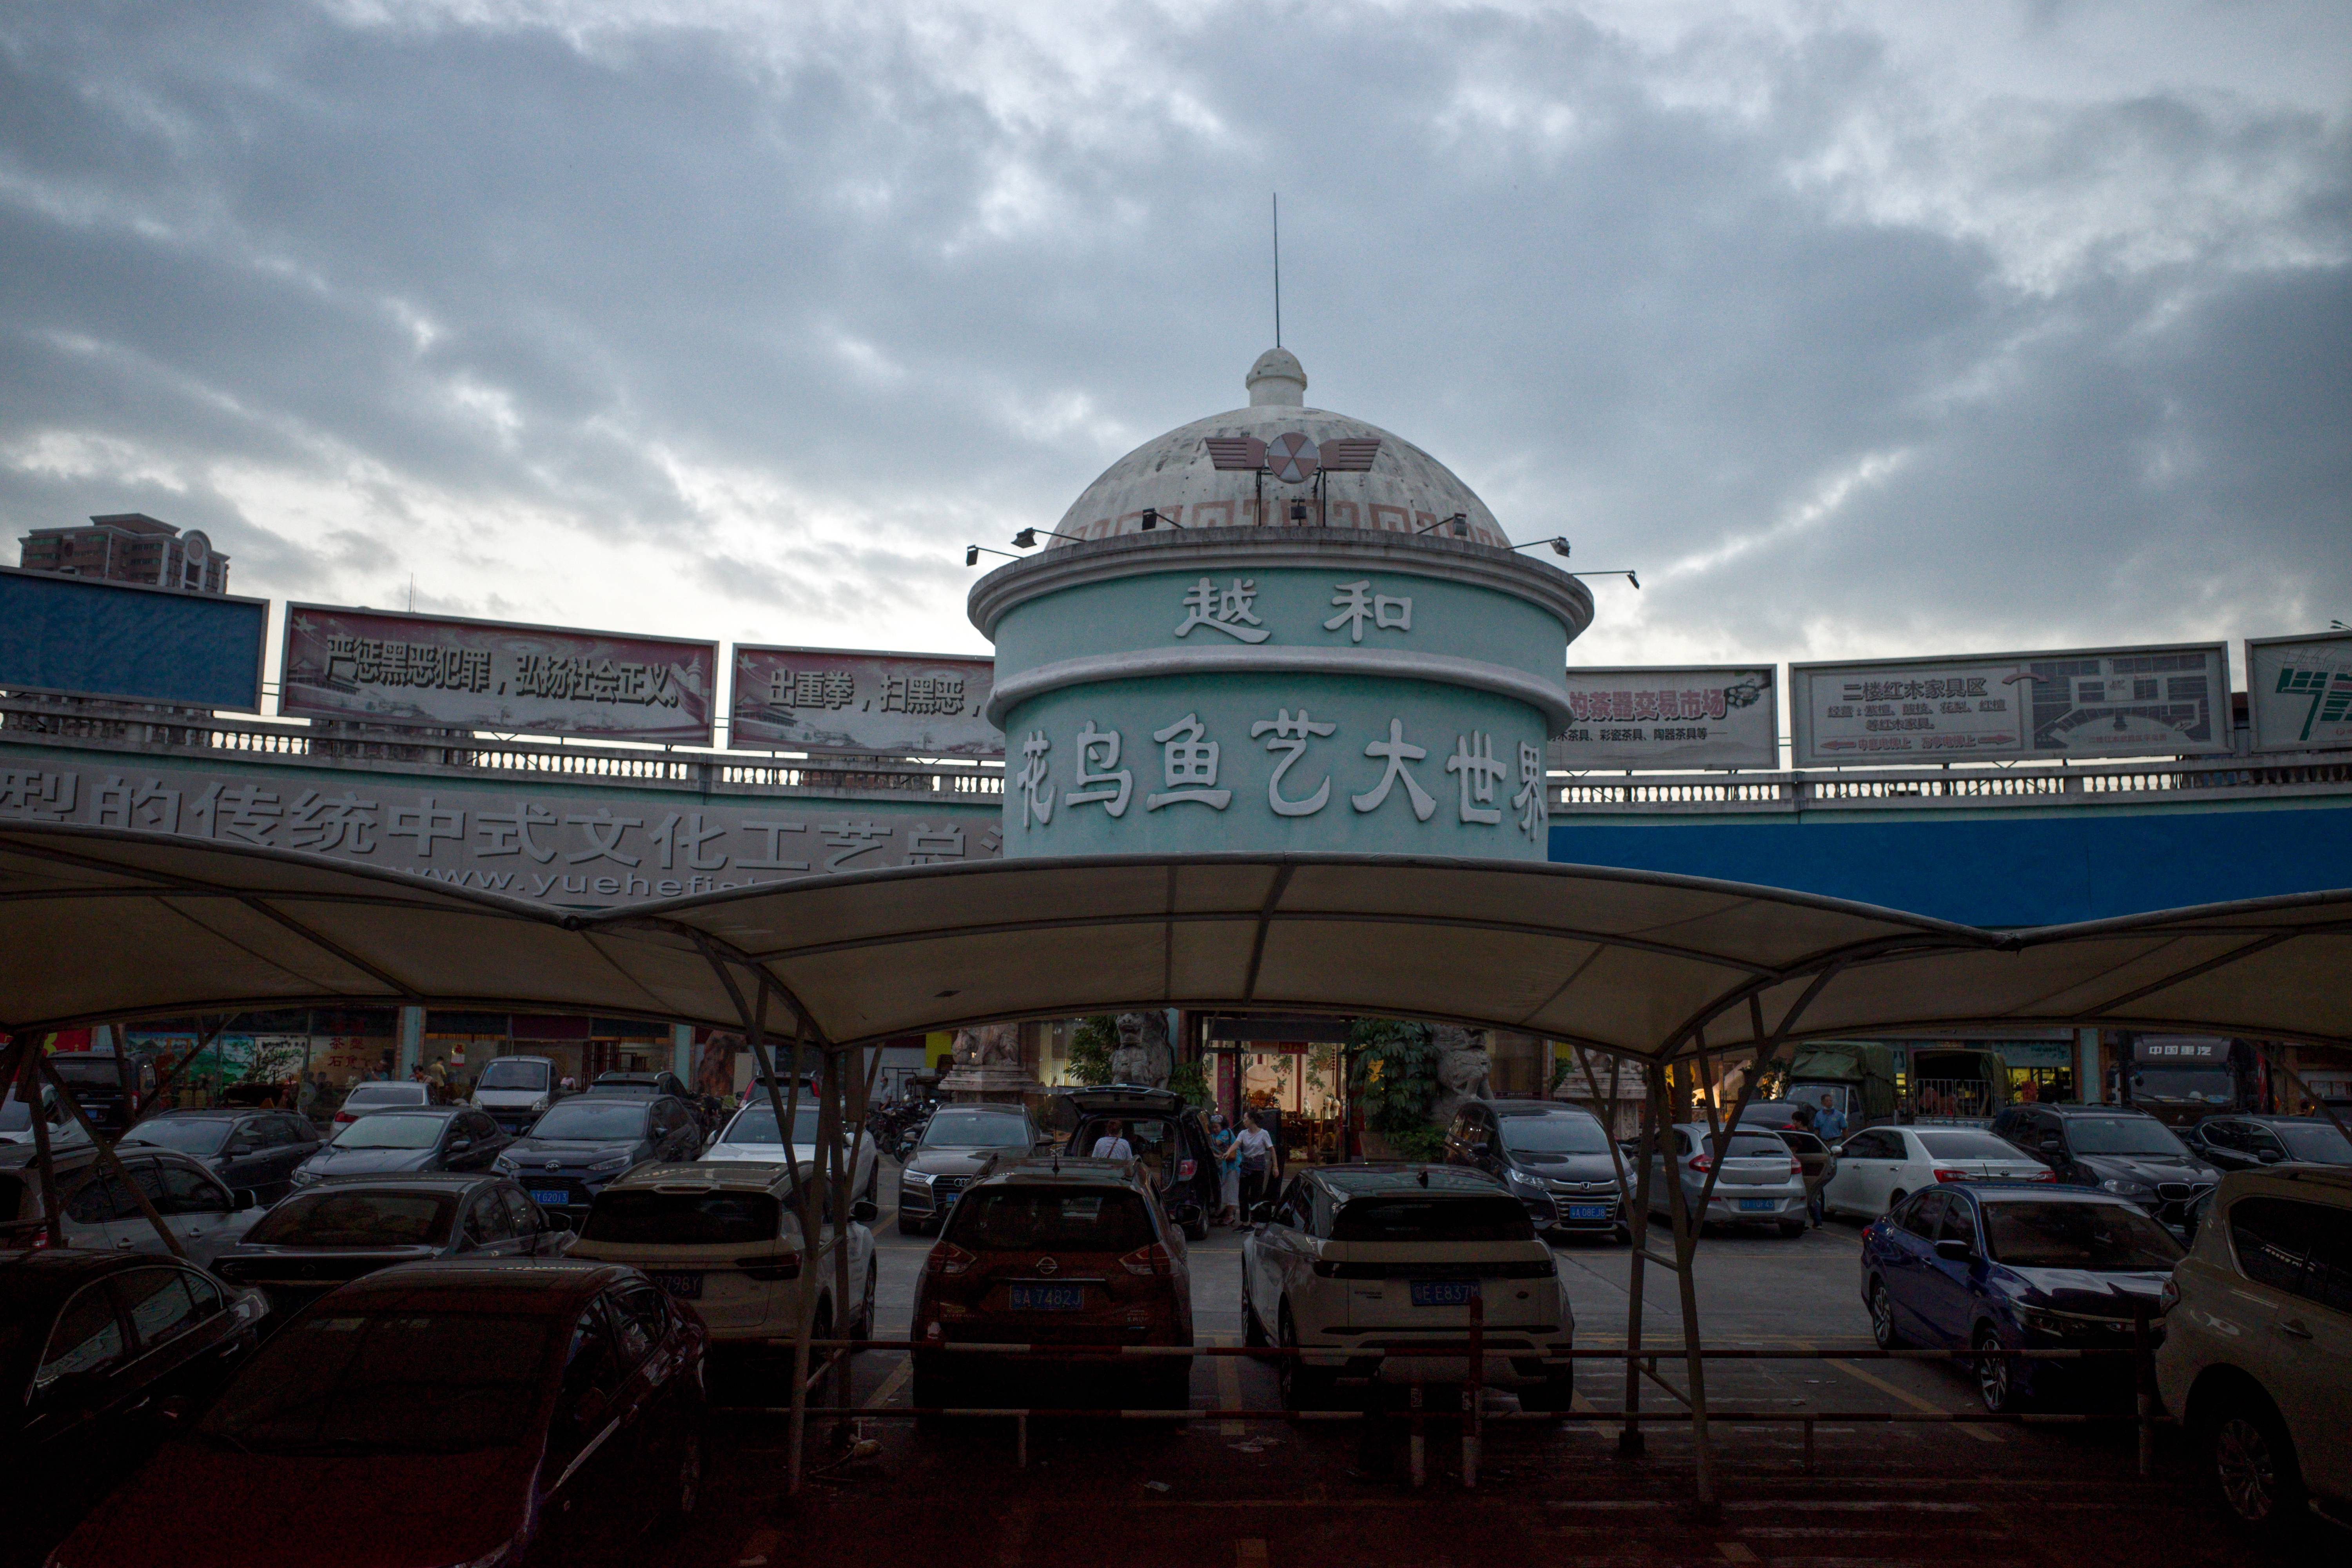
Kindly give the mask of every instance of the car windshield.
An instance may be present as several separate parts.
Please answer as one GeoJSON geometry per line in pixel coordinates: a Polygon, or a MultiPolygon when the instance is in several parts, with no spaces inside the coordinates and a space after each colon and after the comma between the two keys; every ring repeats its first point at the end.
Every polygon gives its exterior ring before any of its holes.
{"type": "Polygon", "coordinates": [[[438,1115],[404,1115],[387,1111],[356,1121],[344,1126],[332,1140],[331,1147],[349,1150],[368,1149],[420,1150],[435,1146],[447,1120],[438,1115]]]}
{"type": "Polygon", "coordinates": [[[1022,1115],[999,1111],[956,1111],[937,1112],[929,1122],[920,1142],[921,1148],[965,1148],[982,1147],[1016,1149],[1028,1147],[1031,1138],[1027,1122],[1022,1115]]]}
{"type": "Polygon", "coordinates": [[[1157,1240],[1140,1196],[1120,1189],[1009,1186],[984,1189],[968,1195],[957,1205],[944,1239],[971,1250],[1053,1250],[1128,1253],[1157,1240]]]}
{"type": "Polygon", "coordinates": [[[2123,1204],[2037,1199],[1985,1202],[1990,1255],[1996,1260],[2011,1267],[2119,1271],[2169,1270],[2184,1250],[2165,1229],[2137,1209],[2123,1204]]]}
{"type": "MultiPolygon", "coordinates": [[[[1769,1159],[1788,1160],[1790,1152],[1788,1145],[1773,1134],[1741,1131],[1731,1135],[1727,1158],[1735,1160],[1750,1159],[1769,1159]]],[[[1718,1152],[1720,1138],[1711,1134],[1706,1141],[1707,1152],[1711,1154],[1718,1152]]]]}
{"type": "Polygon", "coordinates": [[[1501,1144],[1507,1152],[1521,1153],[1606,1154],[1611,1147],[1599,1122],[1587,1115],[1548,1113],[1542,1114],[1505,1116],[1497,1118],[1501,1144]]]}
{"type": "MultiPolygon", "coordinates": [[[[720,1142],[731,1143],[778,1144],[776,1114],[771,1105],[751,1105],[739,1112],[723,1133],[720,1142]]],[[[795,1145],[814,1145],[816,1141],[820,1108],[804,1102],[791,1108],[795,1145]]]]}
{"type": "Polygon", "coordinates": [[[2272,1129],[2284,1145],[2289,1157],[2295,1161],[2326,1163],[2352,1163],[2352,1144],[2333,1126],[2316,1124],[2285,1125],[2273,1124],[2272,1129]]]}
{"type": "Polygon", "coordinates": [[[1461,1242],[1532,1240],[1535,1235],[1531,1220],[1519,1200],[1505,1195],[1425,1196],[1402,1195],[1360,1197],[1346,1203],[1336,1214],[1331,1233],[1333,1240],[1370,1242],[1461,1242]]]}
{"type": "Polygon", "coordinates": [[[583,1239],[626,1244],[691,1246],[745,1245],[776,1240],[781,1233],[781,1205],[775,1196],[763,1192],[666,1193],[641,1189],[600,1194],[583,1231],[583,1239]]]}
{"type": "Polygon", "coordinates": [[[555,1323],[546,1317],[408,1309],[371,1313],[318,1313],[300,1319],[262,1349],[203,1421],[199,1434],[259,1455],[460,1453],[514,1446],[526,1433],[540,1402],[555,1323]]]}
{"type": "Polygon", "coordinates": [[[226,1141],[234,1123],[224,1119],[161,1117],[142,1123],[122,1136],[120,1142],[163,1148],[197,1156],[207,1156],[216,1153],[226,1141]]]}
{"type": "Polygon", "coordinates": [[[2023,1158],[2015,1147],[1990,1133],[1969,1131],[1920,1131],[1914,1133],[1930,1158],[2018,1161],[2023,1158]]]}
{"type": "Polygon", "coordinates": [[[573,1100],[560,1103],[542,1114],[531,1128],[530,1137],[561,1141],[627,1141],[641,1137],[649,1112],[646,1102],[616,1099],[600,1101],[573,1100]]]}
{"type": "Polygon", "coordinates": [[[485,1068],[476,1086],[478,1090],[543,1091],[550,1086],[551,1068],[548,1062],[517,1058],[501,1058],[490,1062],[485,1068]]]}
{"type": "Polygon", "coordinates": [[[253,1244],[310,1247],[439,1246],[447,1240],[457,1203],[453,1195],[437,1193],[348,1191],[331,1188],[299,1194],[279,1203],[247,1233],[245,1240],[253,1244]]]}
{"type": "Polygon", "coordinates": [[[2068,1118],[2065,1123],[2068,1144],[2075,1153],[2146,1154],[2189,1158],[2188,1149],[2165,1125],[2148,1117],[2093,1116],[2068,1118]]]}

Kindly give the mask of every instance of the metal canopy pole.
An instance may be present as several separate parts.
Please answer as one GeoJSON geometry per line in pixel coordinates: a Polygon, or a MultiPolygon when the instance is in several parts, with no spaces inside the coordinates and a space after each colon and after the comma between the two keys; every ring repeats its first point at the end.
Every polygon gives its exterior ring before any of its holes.
{"type": "Polygon", "coordinates": [[[1659,1063],[1645,1064],[1645,1099],[1637,1152],[1637,1186],[1632,1217],[1632,1253],[1629,1260],[1628,1320],[1625,1339],[1624,1424],[1619,1444],[1621,1456],[1639,1455],[1645,1447],[1640,1424],[1640,1378],[1638,1356],[1641,1348],[1646,1265],[1649,1259],[1646,1244],[1652,1191],[1654,1152],[1660,1145],[1658,1117],[1665,1097],[1664,1067],[1659,1063]]]}
{"type": "MultiPolygon", "coordinates": [[[[1711,1513],[1717,1503],[1708,1425],[1703,1357],[1700,1348],[1693,1262],[1702,1221],[1694,1216],[1677,1161],[1671,1148],[1666,1153],[1669,1212],[1675,1258],[1679,1304],[1685,1355],[1685,1379],[1694,1450],[1696,1500],[1703,1515],[1711,1513]]],[[[1708,1186],[1721,1163],[1718,1156],[1708,1172],[1708,1186]]],[[[1698,1213],[1703,1215],[1706,1195],[1703,1192],[1698,1213]]]]}
{"type": "MultiPolygon", "coordinates": [[[[831,1136],[826,1141],[833,1166],[830,1185],[834,1244],[834,1310],[831,1338],[850,1338],[850,1248],[847,1244],[854,1163],[845,1157],[845,1141],[848,1134],[846,1111],[852,1071],[849,1053],[856,1047],[827,1052],[824,1061],[824,1108],[822,1119],[830,1123],[831,1136]]],[[[835,1352],[835,1408],[848,1408],[852,1399],[852,1362],[847,1352],[835,1352]]],[[[836,1425],[836,1433],[845,1434],[849,1425],[845,1417],[836,1425]]]]}

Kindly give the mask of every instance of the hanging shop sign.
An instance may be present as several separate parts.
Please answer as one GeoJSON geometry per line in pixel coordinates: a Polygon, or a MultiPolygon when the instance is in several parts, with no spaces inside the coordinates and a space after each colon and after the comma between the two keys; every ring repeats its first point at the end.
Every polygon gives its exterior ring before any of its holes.
{"type": "Polygon", "coordinates": [[[2352,748],[2352,632],[2246,640],[2245,648],[2252,749],[2259,752],[2352,748]]]}
{"type": "Polygon", "coordinates": [[[2199,754],[2229,751],[2229,679],[2225,646],[2215,642],[1962,657],[1791,665],[1789,669],[1795,766],[1850,766],[1878,762],[2044,760],[2199,754]]]}
{"type": "Polygon", "coordinates": [[[712,740],[718,658],[717,643],[291,603],[287,608],[279,710],[287,715],[388,725],[706,745],[712,740]]]}
{"type": "Polygon", "coordinates": [[[893,756],[1002,758],[1005,738],[982,714],[992,689],[993,659],[871,651],[737,645],[734,649],[728,743],[732,749],[845,752],[893,756]]]}
{"type": "Polygon", "coordinates": [[[1568,699],[1574,721],[1550,745],[1550,766],[1565,770],[1639,769],[1774,768],[1778,765],[1777,695],[1773,666],[1708,668],[1570,668],[1567,672],[1568,699]]]}

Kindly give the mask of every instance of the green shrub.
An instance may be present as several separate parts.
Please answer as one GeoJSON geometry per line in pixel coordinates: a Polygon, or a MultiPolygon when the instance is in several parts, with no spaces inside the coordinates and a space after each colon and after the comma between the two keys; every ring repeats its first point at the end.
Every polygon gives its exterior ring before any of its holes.
{"type": "Polygon", "coordinates": [[[1072,1036],[1069,1061],[1070,1075],[1081,1085],[1092,1088],[1112,1082],[1111,1056],[1118,1042],[1116,1016],[1109,1015],[1093,1015],[1081,1019],[1072,1036]]]}

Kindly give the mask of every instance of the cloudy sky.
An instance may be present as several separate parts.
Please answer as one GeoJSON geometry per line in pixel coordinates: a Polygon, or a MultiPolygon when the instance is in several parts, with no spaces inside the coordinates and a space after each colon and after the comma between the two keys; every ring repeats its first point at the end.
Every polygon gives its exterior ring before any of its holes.
{"type": "Polygon", "coordinates": [[[1271,339],[1266,195],[1284,201],[1284,338],[1309,368],[1312,401],[1389,426],[1450,463],[1519,539],[1567,532],[1583,565],[1639,567],[1645,590],[1601,585],[1591,662],[1919,653],[2307,631],[2352,616],[2352,15],[2341,2],[1420,4],[587,0],[152,4],[21,0],[0,11],[0,520],[10,532],[129,509],[210,531],[245,594],[400,605],[470,614],[764,641],[973,650],[961,547],[1051,521],[1101,468],[1160,430],[1243,402],[1239,376],[1271,339]]]}

